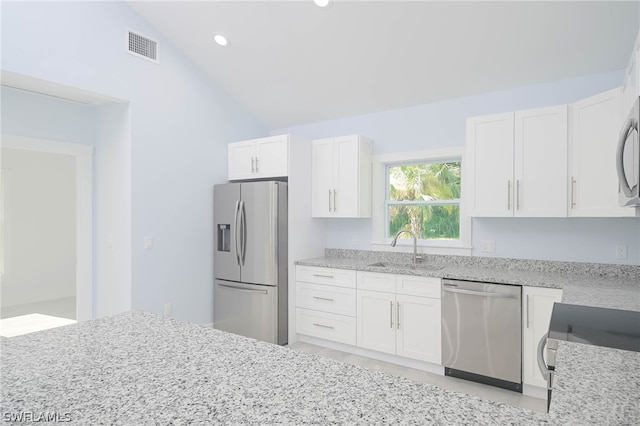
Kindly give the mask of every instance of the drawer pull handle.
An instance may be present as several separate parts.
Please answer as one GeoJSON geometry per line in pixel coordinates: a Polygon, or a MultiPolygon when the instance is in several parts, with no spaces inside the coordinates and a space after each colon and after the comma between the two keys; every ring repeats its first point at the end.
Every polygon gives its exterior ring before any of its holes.
{"type": "Polygon", "coordinates": [[[313,274],[314,277],[329,278],[334,278],[334,276],[330,275],[317,274],[313,274]]]}
{"type": "Polygon", "coordinates": [[[313,323],[313,325],[318,327],[330,329],[334,329],[334,327],[333,326],[329,326],[317,323],[313,323]]]}
{"type": "Polygon", "coordinates": [[[335,299],[327,298],[323,297],[313,296],[313,299],[323,300],[325,301],[329,301],[333,302],[334,300],[335,299]]]}

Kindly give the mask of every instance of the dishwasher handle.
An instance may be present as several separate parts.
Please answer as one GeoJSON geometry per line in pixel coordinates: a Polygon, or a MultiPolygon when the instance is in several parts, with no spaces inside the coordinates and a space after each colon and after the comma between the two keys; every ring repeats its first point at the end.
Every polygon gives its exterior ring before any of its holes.
{"type": "Polygon", "coordinates": [[[445,284],[442,290],[445,292],[463,294],[485,297],[500,298],[517,299],[518,297],[514,295],[502,293],[480,291],[463,289],[455,288],[450,288],[445,284]]]}

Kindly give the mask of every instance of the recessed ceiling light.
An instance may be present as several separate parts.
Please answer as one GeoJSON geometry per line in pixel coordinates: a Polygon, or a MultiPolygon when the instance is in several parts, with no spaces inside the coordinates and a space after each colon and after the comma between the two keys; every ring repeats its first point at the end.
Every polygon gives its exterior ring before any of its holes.
{"type": "Polygon", "coordinates": [[[330,1],[331,0],[314,0],[314,2],[317,6],[322,7],[326,7],[329,5],[330,1]]]}
{"type": "Polygon", "coordinates": [[[221,46],[225,46],[228,44],[228,40],[224,36],[220,34],[216,34],[214,37],[214,41],[219,45],[221,46]]]}

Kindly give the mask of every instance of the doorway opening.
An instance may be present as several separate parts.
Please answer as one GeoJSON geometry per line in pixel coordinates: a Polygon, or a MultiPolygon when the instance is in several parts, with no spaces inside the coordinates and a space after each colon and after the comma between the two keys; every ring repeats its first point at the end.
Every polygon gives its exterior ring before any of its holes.
{"type": "Polygon", "coordinates": [[[0,272],[2,280],[0,296],[0,316],[2,320],[2,335],[6,337],[58,326],[92,318],[92,246],[91,235],[92,165],[93,147],[84,145],[2,134],[0,197],[2,206],[0,214],[0,272]]]}

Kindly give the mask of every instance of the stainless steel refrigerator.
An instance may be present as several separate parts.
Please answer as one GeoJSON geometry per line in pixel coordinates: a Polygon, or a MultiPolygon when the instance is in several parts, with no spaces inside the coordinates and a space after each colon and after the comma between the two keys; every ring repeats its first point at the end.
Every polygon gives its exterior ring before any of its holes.
{"type": "Polygon", "coordinates": [[[214,328],[281,345],[287,344],[288,334],[287,292],[288,288],[287,255],[287,203],[287,182],[271,181],[221,184],[214,186],[214,215],[215,233],[214,268],[214,328]]]}

